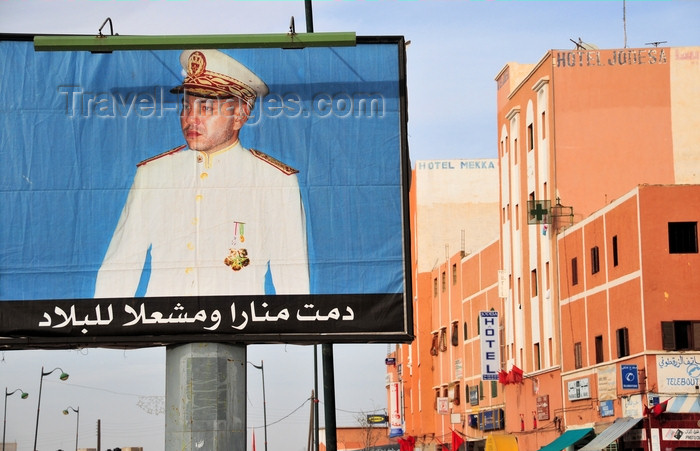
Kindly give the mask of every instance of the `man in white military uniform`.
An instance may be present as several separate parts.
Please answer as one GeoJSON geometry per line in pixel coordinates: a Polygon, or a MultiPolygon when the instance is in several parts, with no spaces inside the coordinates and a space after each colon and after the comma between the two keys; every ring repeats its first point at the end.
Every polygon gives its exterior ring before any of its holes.
{"type": "Polygon", "coordinates": [[[180,61],[186,72],[184,83],[173,91],[184,92],[180,123],[187,144],[139,163],[133,184],[96,280],[95,297],[130,297],[135,295],[149,248],[151,255],[151,272],[145,296],[249,295],[265,294],[265,277],[269,270],[277,294],[309,294],[309,274],[304,213],[295,170],[261,152],[243,147],[238,139],[240,129],[245,124],[258,96],[263,97],[269,92],[266,84],[247,68],[229,56],[216,50],[189,50],[182,53],[180,61]]]}

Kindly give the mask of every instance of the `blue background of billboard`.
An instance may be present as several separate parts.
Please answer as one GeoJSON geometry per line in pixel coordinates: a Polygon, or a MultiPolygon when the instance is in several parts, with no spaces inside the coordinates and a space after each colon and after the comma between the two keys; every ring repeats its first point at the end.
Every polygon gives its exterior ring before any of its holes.
{"type": "MultiPolygon", "coordinates": [[[[183,81],[178,51],[119,51],[107,55],[84,52],[35,52],[31,42],[0,41],[0,154],[2,158],[0,185],[0,300],[89,298],[93,296],[95,276],[112,235],[139,162],[184,143],[178,120],[179,98],[168,90],[183,81]]],[[[257,105],[241,136],[242,146],[257,148],[300,170],[299,177],[307,218],[312,294],[403,293],[404,280],[399,63],[397,44],[369,44],[345,48],[225,50],[259,75],[270,86],[270,95],[257,105]],[[358,113],[359,101],[369,94],[382,96],[381,114],[358,113]]]]}

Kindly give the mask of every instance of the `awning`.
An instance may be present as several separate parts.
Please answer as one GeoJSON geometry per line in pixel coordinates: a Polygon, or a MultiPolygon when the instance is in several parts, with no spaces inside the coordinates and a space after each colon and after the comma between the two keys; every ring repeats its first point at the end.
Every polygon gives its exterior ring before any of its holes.
{"type": "Polygon", "coordinates": [[[695,394],[690,395],[683,395],[673,396],[666,409],[667,412],[678,413],[700,413],[700,397],[695,394]]]}
{"type": "Polygon", "coordinates": [[[615,420],[610,426],[597,436],[590,442],[578,451],[588,451],[601,450],[605,448],[610,444],[632,428],[640,421],[643,419],[639,418],[632,418],[628,417],[615,420]]]}
{"type": "Polygon", "coordinates": [[[485,451],[518,451],[518,445],[517,440],[515,436],[506,434],[498,435],[493,435],[493,434],[487,437],[485,447],[485,451]]]}
{"type": "Polygon", "coordinates": [[[584,428],[580,429],[571,429],[566,431],[566,432],[550,443],[539,449],[539,451],[560,451],[576,443],[583,438],[593,430],[593,428],[584,428]]]}

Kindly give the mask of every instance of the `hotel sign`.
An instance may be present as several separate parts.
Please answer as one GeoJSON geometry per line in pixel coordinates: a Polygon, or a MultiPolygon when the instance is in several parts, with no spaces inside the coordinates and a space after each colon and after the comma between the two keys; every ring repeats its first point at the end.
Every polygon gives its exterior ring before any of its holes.
{"type": "Polygon", "coordinates": [[[500,368],[500,349],[498,311],[481,311],[479,315],[481,358],[481,364],[482,380],[497,381],[500,368]]]}
{"type": "Polygon", "coordinates": [[[615,66],[667,64],[667,58],[666,49],[662,48],[644,48],[642,49],[618,49],[610,51],[590,50],[559,51],[553,56],[556,67],[592,67],[615,66]]]}

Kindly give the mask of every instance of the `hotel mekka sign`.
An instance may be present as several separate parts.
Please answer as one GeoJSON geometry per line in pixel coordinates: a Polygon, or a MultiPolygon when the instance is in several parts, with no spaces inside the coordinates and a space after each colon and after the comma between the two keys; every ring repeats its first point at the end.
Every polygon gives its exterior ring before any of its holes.
{"type": "Polygon", "coordinates": [[[500,349],[498,311],[481,311],[479,314],[480,340],[481,344],[481,366],[482,380],[498,380],[498,373],[500,369],[500,349]]]}

